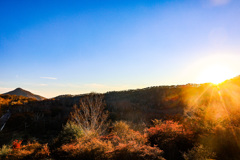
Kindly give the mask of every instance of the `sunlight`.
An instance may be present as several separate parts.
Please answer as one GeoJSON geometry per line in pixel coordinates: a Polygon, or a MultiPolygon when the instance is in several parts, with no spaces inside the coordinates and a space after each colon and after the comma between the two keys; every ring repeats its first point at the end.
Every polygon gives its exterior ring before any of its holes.
{"type": "Polygon", "coordinates": [[[217,85],[218,84],[226,80],[234,77],[235,76],[234,72],[227,67],[222,65],[216,64],[205,68],[199,76],[198,81],[198,83],[212,83],[217,85]]]}

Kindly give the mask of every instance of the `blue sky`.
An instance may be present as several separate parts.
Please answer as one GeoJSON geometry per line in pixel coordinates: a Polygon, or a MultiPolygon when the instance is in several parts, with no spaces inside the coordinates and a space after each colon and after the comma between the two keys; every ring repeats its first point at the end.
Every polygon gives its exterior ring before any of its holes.
{"type": "Polygon", "coordinates": [[[17,87],[23,88],[46,97],[52,97],[62,94],[77,94],[91,92],[101,92],[139,88],[151,86],[180,84],[204,82],[197,78],[212,64],[219,64],[229,69],[235,75],[240,74],[239,60],[240,56],[240,1],[236,0],[135,0],[99,0],[57,1],[53,0],[23,1],[0,0],[0,93],[6,92],[17,87]]]}

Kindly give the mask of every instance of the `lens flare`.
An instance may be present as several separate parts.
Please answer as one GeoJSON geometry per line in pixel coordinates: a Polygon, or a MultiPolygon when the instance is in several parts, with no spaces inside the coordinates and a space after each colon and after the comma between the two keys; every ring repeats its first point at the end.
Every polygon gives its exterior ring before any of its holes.
{"type": "Polygon", "coordinates": [[[198,81],[198,83],[212,83],[217,85],[218,84],[226,80],[234,77],[235,76],[234,72],[229,69],[228,67],[221,65],[212,65],[209,67],[205,68],[199,76],[198,81]]]}

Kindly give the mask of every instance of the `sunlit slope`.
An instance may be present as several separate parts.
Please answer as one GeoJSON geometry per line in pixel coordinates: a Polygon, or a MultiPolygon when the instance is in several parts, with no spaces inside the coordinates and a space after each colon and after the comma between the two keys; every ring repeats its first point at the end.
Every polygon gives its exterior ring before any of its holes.
{"type": "Polygon", "coordinates": [[[224,81],[224,82],[218,85],[213,84],[209,83],[205,84],[202,84],[197,87],[185,87],[182,91],[182,95],[185,106],[184,112],[186,116],[193,116],[200,113],[204,117],[206,121],[211,121],[215,123],[232,122],[230,123],[240,124],[240,78],[239,76],[232,79],[224,81]]]}
{"type": "Polygon", "coordinates": [[[19,105],[27,104],[28,102],[33,101],[37,101],[37,100],[33,98],[29,98],[22,96],[10,95],[0,94],[0,106],[19,105]]]}

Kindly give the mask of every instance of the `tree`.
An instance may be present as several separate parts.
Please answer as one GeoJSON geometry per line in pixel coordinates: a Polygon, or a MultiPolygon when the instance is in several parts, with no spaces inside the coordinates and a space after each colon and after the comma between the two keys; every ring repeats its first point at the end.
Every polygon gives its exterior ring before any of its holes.
{"type": "Polygon", "coordinates": [[[104,110],[106,105],[105,102],[103,100],[103,95],[99,94],[89,94],[81,99],[79,105],[74,105],[73,111],[70,114],[70,120],[78,125],[83,129],[84,133],[88,135],[88,134],[93,133],[101,134],[107,129],[108,125],[107,120],[108,116],[108,112],[104,110]]]}

